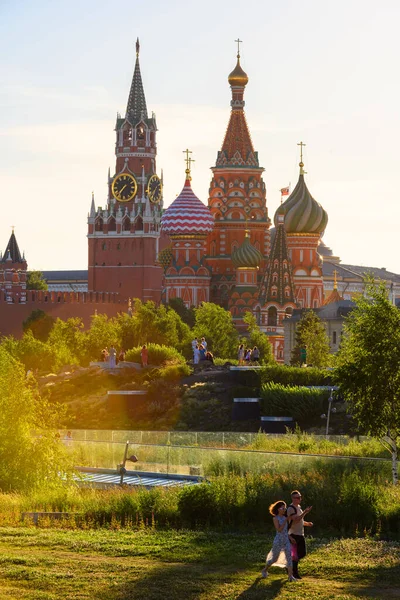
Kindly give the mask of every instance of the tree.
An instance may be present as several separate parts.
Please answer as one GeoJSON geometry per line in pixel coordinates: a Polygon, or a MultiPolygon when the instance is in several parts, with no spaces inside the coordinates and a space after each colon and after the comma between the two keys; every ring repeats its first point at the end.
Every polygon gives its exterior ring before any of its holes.
{"type": "Polygon", "coordinates": [[[29,271],[27,274],[27,282],[26,287],[30,290],[41,290],[48,291],[48,286],[46,280],[45,280],[42,272],[37,270],[38,271],[29,271]]]}
{"type": "Polygon", "coordinates": [[[380,439],[385,448],[392,454],[392,477],[394,485],[398,483],[398,467],[397,462],[400,439],[400,311],[389,300],[387,291],[384,284],[376,284],[372,279],[366,282],[365,296],[361,296],[355,299],[355,307],[345,321],[343,339],[338,353],[334,378],[348,404],[348,409],[364,432],[380,439]]]}
{"type": "Polygon", "coordinates": [[[264,364],[272,364],[275,362],[273,356],[271,343],[269,341],[267,336],[263,333],[258,325],[255,316],[249,311],[244,314],[243,320],[248,326],[248,332],[249,336],[245,343],[252,347],[257,346],[260,351],[260,362],[264,364]]]}
{"type": "Polygon", "coordinates": [[[233,322],[231,313],[220,306],[213,303],[202,303],[201,306],[195,309],[195,320],[194,335],[199,338],[204,336],[208,344],[207,348],[215,355],[226,358],[231,357],[236,357],[239,338],[233,322]]]}
{"type": "Polygon", "coordinates": [[[4,347],[0,346],[0,457],[0,489],[9,491],[24,491],[37,489],[42,487],[48,489],[53,486],[65,485],[63,477],[71,472],[71,459],[68,455],[64,446],[55,436],[54,429],[58,424],[56,413],[38,393],[36,381],[32,375],[26,376],[23,366],[8,353],[4,347]]]}
{"type": "Polygon", "coordinates": [[[124,348],[127,349],[146,343],[153,343],[161,345],[171,346],[180,351],[190,348],[190,342],[191,336],[189,327],[182,320],[176,311],[164,305],[156,306],[154,302],[150,301],[144,303],[137,299],[134,302],[132,317],[125,315],[120,315],[117,320],[121,329],[121,338],[124,348]]]}
{"type": "Polygon", "coordinates": [[[29,330],[33,333],[34,337],[42,341],[47,341],[48,337],[53,326],[56,320],[52,317],[53,316],[46,314],[43,310],[37,309],[32,311],[28,317],[23,323],[23,331],[25,332],[29,330]]]}
{"type": "Polygon", "coordinates": [[[325,328],[321,320],[313,310],[307,309],[304,313],[296,328],[295,337],[296,343],[293,349],[292,354],[291,364],[297,365],[302,363],[304,358],[304,353],[306,356],[306,362],[312,366],[320,368],[329,366],[331,358],[330,352],[329,341],[325,328]]]}
{"type": "Polygon", "coordinates": [[[187,308],[185,304],[181,298],[173,298],[169,300],[168,305],[171,308],[179,315],[183,322],[187,324],[191,328],[193,328],[195,323],[195,318],[194,307],[187,308]]]}

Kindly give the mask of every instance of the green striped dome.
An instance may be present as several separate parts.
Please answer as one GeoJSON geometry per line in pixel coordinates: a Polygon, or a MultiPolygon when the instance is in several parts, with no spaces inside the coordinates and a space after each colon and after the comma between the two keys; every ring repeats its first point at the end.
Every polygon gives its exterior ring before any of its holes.
{"type": "Polygon", "coordinates": [[[284,214],[284,222],[286,233],[315,233],[322,234],[326,228],[328,221],[328,216],[326,212],[322,207],[311,195],[305,183],[303,174],[301,173],[297,184],[291,195],[278,209],[275,214],[274,221],[276,227],[278,214],[284,214]]]}
{"type": "Polygon", "coordinates": [[[260,265],[263,258],[262,253],[251,244],[249,235],[246,231],[245,239],[239,248],[234,251],[231,258],[233,263],[235,267],[243,267],[256,268],[260,265]]]}

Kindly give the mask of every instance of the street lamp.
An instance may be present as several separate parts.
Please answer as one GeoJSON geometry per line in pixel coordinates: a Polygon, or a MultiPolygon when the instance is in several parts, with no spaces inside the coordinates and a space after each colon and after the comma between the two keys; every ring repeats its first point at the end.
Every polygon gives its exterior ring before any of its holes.
{"type": "Polygon", "coordinates": [[[322,418],[327,420],[326,425],[326,429],[325,436],[327,439],[329,432],[329,428],[330,418],[331,412],[336,414],[336,408],[332,408],[332,404],[334,400],[333,395],[333,390],[331,387],[330,394],[330,395],[328,399],[328,411],[327,415],[322,413],[321,418],[322,418]]]}

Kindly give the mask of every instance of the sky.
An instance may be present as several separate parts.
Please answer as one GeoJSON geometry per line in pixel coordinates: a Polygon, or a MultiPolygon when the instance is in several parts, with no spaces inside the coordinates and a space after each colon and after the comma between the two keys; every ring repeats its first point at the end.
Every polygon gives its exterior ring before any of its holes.
{"type": "Polygon", "coordinates": [[[227,78],[236,63],[236,38],[241,38],[241,65],[250,77],[245,94],[247,120],[267,186],[267,205],[271,219],[280,203],[280,189],[290,184],[292,190],[298,180],[299,142],[303,140],[306,183],[313,197],[325,208],[330,219],[323,240],[344,263],[386,268],[400,273],[397,248],[400,219],[399,185],[400,95],[399,59],[400,53],[400,3],[396,0],[278,0],[201,0],[154,0],[147,2],[136,0],[0,0],[0,250],[5,251],[13,225],[20,249],[25,251],[29,270],[87,269],[87,215],[94,190],[96,205],[105,205],[108,166],[114,174],[115,113],[124,114],[134,67],[136,36],[141,40],[140,63],[148,111],[157,113],[157,171],[164,173],[164,202],[167,207],[184,186],[184,151],[188,147],[193,153],[192,189],[207,204],[211,172],[229,120],[231,94],[227,78]]]}

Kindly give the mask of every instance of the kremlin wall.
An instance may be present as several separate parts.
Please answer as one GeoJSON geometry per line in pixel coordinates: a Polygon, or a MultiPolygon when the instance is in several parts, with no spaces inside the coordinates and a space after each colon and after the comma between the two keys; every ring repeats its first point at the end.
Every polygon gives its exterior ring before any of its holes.
{"type": "Polygon", "coordinates": [[[275,357],[280,363],[286,358],[284,345],[284,323],[290,321],[294,310],[301,308],[319,309],[327,305],[350,300],[353,295],[363,291],[365,271],[386,281],[395,303],[400,296],[400,276],[386,271],[343,264],[321,240],[328,223],[328,215],[307,189],[303,160],[303,142],[300,143],[299,179],[293,191],[282,190],[282,202],[272,220],[268,212],[264,171],[252,141],[245,115],[245,89],[250,79],[241,67],[239,50],[235,67],[228,77],[231,93],[229,121],[225,136],[213,167],[207,205],[196,196],[192,188],[190,151],[186,150],[186,167],[182,191],[165,210],[163,204],[163,180],[157,173],[156,116],[148,113],[139,60],[140,46],[137,40],[135,66],[124,117],[118,114],[115,126],[115,174],[108,173],[108,194],[105,208],[97,207],[93,196],[88,217],[88,271],[84,272],[46,273],[49,292],[26,290],[27,266],[25,256],[21,256],[14,231],[0,260],[0,334],[21,336],[23,321],[35,310],[40,309],[56,318],[81,317],[87,327],[94,312],[115,316],[119,312],[127,312],[130,298],[166,303],[173,298],[181,298],[188,307],[211,301],[229,309],[239,331],[243,326],[243,314],[252,310],[260,327],[270,339],[275,357]],[[79,273],[80,284],[73,283],[79,273]]]}

